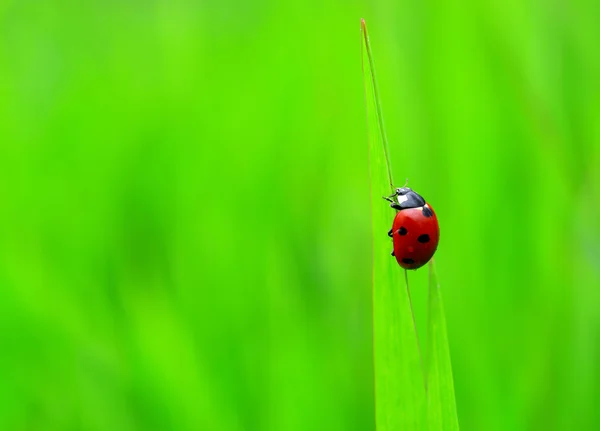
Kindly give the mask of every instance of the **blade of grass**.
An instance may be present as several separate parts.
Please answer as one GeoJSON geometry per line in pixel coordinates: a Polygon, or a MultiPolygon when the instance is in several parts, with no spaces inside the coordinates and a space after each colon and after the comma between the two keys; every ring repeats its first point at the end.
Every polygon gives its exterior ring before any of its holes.
{"type": "Polygon", "coordinates": [[[374,70],[373,58],[364,20],[361,20],[361,49],[363,57],[363,71],[368,132],[371,197],[371,209],[373,236],[372,273],[373,303],[373,340],[376,424],[378,431],[403,430],[418,430],[424,428],[422,419],[425,413],[426,397],[418,343],[416,339],[410,300],[407,289],[402,289],[402,273],[391,254],[392,244],[386,234],[391,224],[393,212],[381,198],[393,184],[392,177],[387,155],[387,141],[381,113],[381,107],[374,70]],[[369,67],[365,68],[365,54],[369,67]]]}
{"type": "MultiPolygon", "coordinates": [[[[361,18],[361,33],[364,39],[364,46],[367,55],[371,80],[370,80],[376,115],[377,122],[379,129],[379,135],[382,141],[382,144],[388,177],[390,187],[393,192],[394,189],[393,178],[389,155],[389,149],[386,130],[385,129],[378,86],[369,36],[365,20],[361,18]]],[[[364,58],[364,52],[363,55],[363,72],[365,91],[366,92],[367,83],[369,80],[365,77],[364,58]]],[[[361,52],[363,47],[361,40],[361,52]]],[[[365,94],[365,100],[367,97],[365,92],[365,94]]]]}
{"type": "Polygon", "coordinates": [[[456,406],[451,362],[444,310],[433,259],[429,263],[429,285],[427,347],[426,372],[427,386],[427,421],[429,430],[459,430],[456,406]]]}

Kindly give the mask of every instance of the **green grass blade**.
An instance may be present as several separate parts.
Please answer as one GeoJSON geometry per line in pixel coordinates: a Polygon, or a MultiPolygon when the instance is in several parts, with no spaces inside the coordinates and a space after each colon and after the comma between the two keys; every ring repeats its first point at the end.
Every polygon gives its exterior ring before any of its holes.
{"type": "Polygon", "coordinates": [[[441,295],[433,260],[429,264],[429,291],[426,372],[427,386],[427,419],[429,430],[436,430],[453,431],[459,429],[454,390],[453,377],[444,310],[441,295]]]}
{"type": "Polygon", "coordinates": [[[365,98],[373,101],[375,116],[379,130],[379,136],[381,140],[384,158],[385,159],[387,175],[390,187],[393,192],[394,187],[392,170],[389,160],[389,148],[382,111],[378,85],[369,36],[365,20],[361,18],[361,35],[365,45],[361,45],[361,50],[363,53],[363,71],[365,91],[365,98]],[[365,75],[364,59],[365,53],[367,57],[369,71],[365,72],[370,76],[365,75]],[[367,97],[367,88],[371,89],[372,98],[367,97]]]}
{"type": "Polygon", "coordinates": [[[387,234],[393,220],[394,212],[381,197],[388,193],[392,179],[386,157],[385,134],[375,78],[372,54],[366,30],[364,19],[361,23],[363,51],[363,69],[367,115],[371,185],[371,206],[373,237],[373,265],[372,269],[373,307],[373,334],[376,424],[379,431],[414,430],[422,429],[422,418],[424,414],[426,395],[418,345],[414,328],[409,297],[404,283],[402,270],[398,266],[394,258],[390,256],[392,244],[387,234]]]}

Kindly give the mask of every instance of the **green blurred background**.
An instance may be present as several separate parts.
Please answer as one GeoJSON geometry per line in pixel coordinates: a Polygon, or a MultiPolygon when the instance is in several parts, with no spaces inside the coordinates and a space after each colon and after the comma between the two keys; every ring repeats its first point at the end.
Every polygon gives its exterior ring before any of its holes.
{"type": "MultiPolygon", "coordinates": [[[[68,2],[0,1],[0,430],[374,430],[371,330],[369,185],[366,126],[361,78],[359,18],[365,16],[370,29],[396,180],[420,191],[435,208],[441,224],[441,241],[436,260],[446,308],[460,423],[463,430],[588,430],[600,422],[600,132],[600,6],[597,2],[475,1],[194,2],[181,0],[68,2]]],[[[410,274],[419,330],[423,333],[426,308],[426,270],[410,274]]]]}

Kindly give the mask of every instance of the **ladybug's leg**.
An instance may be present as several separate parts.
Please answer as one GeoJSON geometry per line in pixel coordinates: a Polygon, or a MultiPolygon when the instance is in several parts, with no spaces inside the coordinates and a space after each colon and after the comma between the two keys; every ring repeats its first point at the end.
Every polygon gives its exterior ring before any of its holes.
{"type": "Polygon", "coordinates": [[[396,201],[391,198],[398,196],[396,195],[395,194],[388,197],[383,197],[383,199],[388,200],[386,201],[390,202],[390,207],[397,210],[401,210],[402,208],[396,201]]]}
{"type": "Polygon", "coordinates": [[[388,236],[391,237],[393,237],[393,231],[391,228],[388,232],[388,236]]]}
{"type": "Polygon", "coordinates": [[[393,250],[391,253],[391,256],[395,256],[395,252],[393,250]]]}

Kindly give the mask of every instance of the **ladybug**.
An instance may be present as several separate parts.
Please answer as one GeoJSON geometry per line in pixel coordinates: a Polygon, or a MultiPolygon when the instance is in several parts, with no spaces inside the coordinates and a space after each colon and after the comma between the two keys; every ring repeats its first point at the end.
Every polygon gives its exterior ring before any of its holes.
{"type": "Polygon", "coordinates": [[[392,227],[388,234],[393,240],[393,254],[401,267],[407,269],[416,269],[426,264],[431,258],[437,249],[439,238],[439,227],[437,218],[433,209],[418,193],[407,187],[402,187],[395,190],[394,194],[383,198],[391,202],[390,206],[398,211],[394,219],[392,227]]]}

